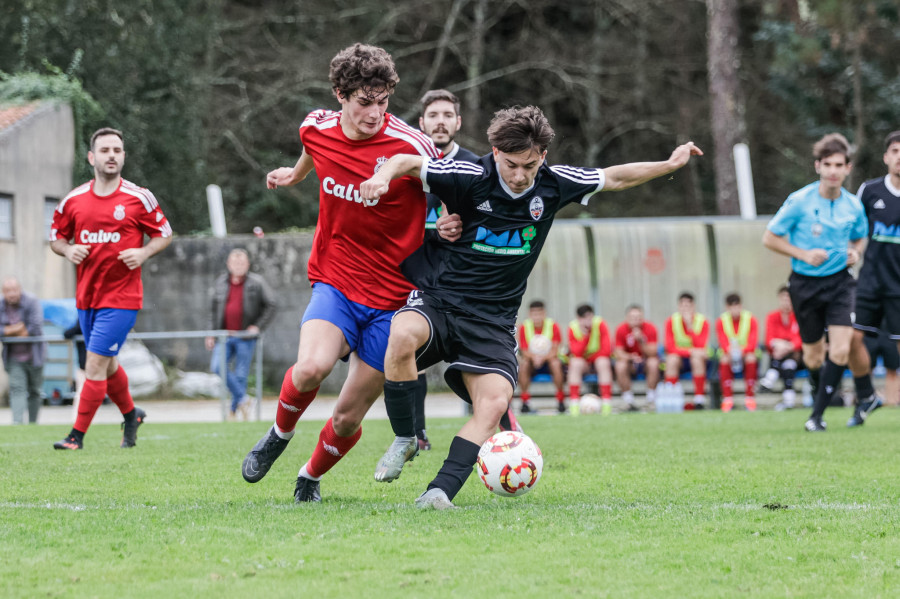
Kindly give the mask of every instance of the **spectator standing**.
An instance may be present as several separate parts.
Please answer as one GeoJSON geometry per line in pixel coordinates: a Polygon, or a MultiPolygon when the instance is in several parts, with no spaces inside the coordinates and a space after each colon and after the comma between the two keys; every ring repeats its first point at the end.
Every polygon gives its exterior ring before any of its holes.
{"type": "Polygon", "coordinates": [[[271,322],[277,307],[273,292],[261,276],[250,271],[250,259],[246,249],[234,248],[229,254],[226,261],[227,272],[217,278],[210,290],[211,305],[209,329],[224,329],[230,332],[244,332],[248,336],[229,336],[225,341],[224,351],[218,346],[219,342],[214,337],[207,337],[205,341],[207,350],[212,350],[211,370],[220,376],[224,375],[227,387],[232,397],[230,413],[232,419],[236,418],[237,410],[241,411],[244,420],[248,419],[250,402],[246,395],[248,374],[259,334],[271,322]]]}
{"type": "MultiPolygon", "coordinates": [[[[32,343],[4,343],[2,353],[4,365],[9,377],[10,391],[10,404],[14,424],[23,424],[27,407],[28,423],[36,424],[42,400],[41,391],[43,380],[43,367],[46,356],[47,348],[45,341],[32,343]]],[[[24,292],[19,281],[12,276],[3,281],[0,302],[0,322],[3,337],[38,337],[43,335],[43,312],[40,302],[34,295],[24,292]]]]}

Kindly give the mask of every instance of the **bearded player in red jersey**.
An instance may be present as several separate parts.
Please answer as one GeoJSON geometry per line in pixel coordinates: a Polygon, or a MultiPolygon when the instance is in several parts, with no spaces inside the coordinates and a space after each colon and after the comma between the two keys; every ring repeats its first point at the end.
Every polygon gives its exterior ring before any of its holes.
{"type": "MultiPolygon", "coordinates": [[[[320,181],[319,216],[307,270],[314,290],[302,320],[297,361],[284,376],[274,425],[247,455],[241,468],[244,479],[254,484],[263,478],[292,438],[297,421],[315,397],[321,383],[339,359],[349,360],[349,371],[332,416],[322,430],[312,456],[300,470],[294,494],[296,502],[320,502],[319,480],[360,440],[362,420],[384,387],[384,360],[391,319],[396,309],[402,307],[413,287],[400,272],[399,264],[424,242],[425,197],[420,180],[409,176],[394,182],[386,195],[366,202],[360,195],[359,185],[373,175],[390,156],[407,153],[436,158],[441,155],[427,135],[386,112],[389,99],[399,79],[390,55],[379,47],[356,44],[338,53],[331,62],[329,77],[342,111],[316,110],[306,116],[299,129],[304,150],[295,166],[272,170],[267,177],[268,189],[298,184],[315,168],[320,181]]],[[[455,217],[438,225],[461,230],[455,217]]]]}
{"type": "Polygon", "coordinates": [[[124,416],[122,448],[135,447],[138,428],[145,418],[144,410],[135,407],[129,391],[127,374],[115,359],[142,306],[141,264],[168,246],[172,239],[172,230],[152,192],[121,178],[125,155],[122,132],[104,127],[92,135],[88,159],[95,171],[95,178],[71,191],[58,205],[54,212],[50,236],[51,250],[77,265],[76,307],[87,350],[85,370],[87,379],[81,392],[76,420],[69,435],[53,445],[56,450],[82,450],[84,437],[97,410],[107,394],[124,416]],[[151,239],[144,245],[145,233],[151,239]]]}

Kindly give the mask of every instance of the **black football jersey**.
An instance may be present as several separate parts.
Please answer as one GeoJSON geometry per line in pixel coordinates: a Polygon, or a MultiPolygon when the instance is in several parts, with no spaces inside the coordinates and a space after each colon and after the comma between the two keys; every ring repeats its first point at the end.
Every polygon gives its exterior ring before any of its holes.
{"type": "MultiPolygon", "coordinates": [[[[426,198],[427,206],[426,211],[425,236],[426,240],[437,238],[436,222],[441,215],[442,204],[441,200],[434,193],[427,193],[426,198]]],[[[475,153],[462,147],[457,144],[454,152],[451,153],[444,157],[445,159],[475,163],[480,159],[475,153]]]]}
{"type": "Polygon", "coordinates": [[[865,181],[856,194],[864,207],[869,225],[869,239],[859,277],[857,289],[860,294],[900,297],[900,191],[891,184],[889,176],[865,181]]]}
{"type": "Polygon", "coordinates": [[[571,202],[587,203],[589,197],[603,188],[606,179],[602,170],[562,166],[541,166],[531,188],[519,194],[513,193],[500,177],[492,154],[487,154],[474,164],[450,160],[428,161],[422,167],[423,190],[438,196],[452,213],[459,213],[463,224],[462,238],[453,243],[426,243],[401,265],[402,272],[414,285],[442,303],[504,325],[514,324],[529,275],[536,262],[557,212],[571,202]]]}

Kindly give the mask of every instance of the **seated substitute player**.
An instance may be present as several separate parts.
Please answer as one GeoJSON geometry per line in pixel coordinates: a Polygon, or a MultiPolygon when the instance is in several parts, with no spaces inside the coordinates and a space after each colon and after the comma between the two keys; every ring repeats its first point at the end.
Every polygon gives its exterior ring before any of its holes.
{"type": "Polygon", "coordinates": [[[435,159],[439,154],[429,137],[385,111],[398,79],[391,56],[381,48],[356,43],[338,53],[331,62],[329,77],[342,111],[317,110],[306,116],[299,129],[304,150],[295,166],[277,169],[266,175],[269,189],[297,184],[315,169],[320,181],[319,216],[307,271],[314,290],[301,322],[297,362],[287,370],[282,385],[274,424],[247,455],[241,468],[244,479],[254,484],[263,478],[293,437],[297,421],[315,397],[321,383],[339,359],[349,360],[349,371],[331,418],[326,422],[310,459],[300,470],[294,493],[295,502],[320,502],[320,479],[359,441],[363,417],[381,393],[384,381],[383,362],[391,318],[412,287],[399,271],[399,263],[423,243],[425,198],[420,181],[410,177],[395,182],[380,198],[366,201],[358,188],[390,155],[415,152],[435,159]]]}
{"type": "Polygon", "coordinates": [[[733,388],[734,376],[738,371],[743,370],[745,383],[745,408],[749,411],[755,411],[757,407],[755,399],[755,388],[758,369],[757,345],[758,339],[758,324],[756,318],[747,310],[743,309],[740,294],[733,292],[725,297],[726,311],[716,320],[718,343],[719,371],[723,397],[721,407],[722,412],[729,412],[734,408],[733,388]]]}
{"type": "Polygon", "coordinates": [[[536,374],[550,372],[556,391],[557,406],[559,413],[565,413],[566,409],[563,387],[565,378],[560,353],[562,338],[561,330],[558,323],[547,315],[544,301],[536,300],[529,304],[529,317],[518,327],[519,363],[518,381],[521,391],[521,413],[528,413],[532,411],[529,403],[531,396],[529,390],[532,379],[536,374]]]}
{"type": "MultiPolygon", "coordinates": [[[[884,326],[891,339],[900,344],[900,130],[887,134],[883,160],[888,169],[888,175],[864,182],[856,193],[867,215],[869,239],[859,277],[856,291],[854,333],[854,345],[859,346],[864,332],[875,333],[884,320],[884,326]]],[[[848,426],[862,425],[870,413],[879,407],[882,402],[876,397],[866,397],[857,391],[857,401],[853,416],[848,422],[848,426]]]]}
{"type": "Polygon", "coordinates": [[[783,285],[778,291],[778,308],[768,314],[766,320],[766,334],[765,345],[770,357],[768,370],[760,380],[759,389],[770,393],[779,379],[783,379],[782,401],[774,407],[777,411],[795,408],[796,392],[794,388],[794,379],[799,368],[802,345],[797,322],[793,310],[788,287],[783,285]]]}
{"type": "Polygon", "coordinates": [[[570,322],[568,328],[569,366],[567,378],[569,389],[570,407],[573,415],[579,415],[580,392],[583,376],[593,369],[597,374],[601,400],[601,414],[606,415],[611,414],[612,384],[611,345],[609,329],[602,317],[596,316],[591,305],[585,304],[576,307],[576,318],[570,322]]]}
{"type": "Polygon", "coordinates": [[[622,392],[622,398],[626,403],[628,411],[639,411],[634,404],[634,396],[632,390],[632,378],[642,371],[645,375],[647,389],[646,396],[649,403],[655,402],[656,389],[660,376],[660,366],[658,354],[658,333],[656,327],[645,319],[643,308],[635,303],[626,308],[625,320],[617,327],[615,336],[614,365],[616,379],[622,392]]]}
{"type": "Polygon", "coordinates": [[[464,233],[458,243],[423,246],[402,264],[403,272],[418,288],[393,320],[386,359],[385,403],[396,439],[376,467],[375,479],[387,482],[398,478],[404,463],[416,453],[412,394],[398,393],[397,381],[415,381],[417,369],[442,360],[450,364],[444,376],[455,393],[473,404],[473,415],[452,441],[447,459],[426,491],[415,501],[418,508],[454,508],[452,501],[472,471],[481,444],[493,434],[516,385],[515,320],[527,282],[557,211],[570,202],[586,202],[598,191],[626,189],[677,170],[702,152],[691,142],[678,146],[667,161],[629,164],[601,169],[548,166],[543,162],[554,133],[539,107],[529,106],[504,109],[494,115],[487,133],[493,150],[476,164],[448,161],[433,161],[417,156],[395,156],[361,187],[363,198],[376,198],[386,191],[391,180],[403,176],[420,176],[426,190],[438,194],[451,212],[461,215],[464,233]]]}
{"type": "Polygon", "coordinates": [[[690,292],[682,292],[678,299],[678,310],[665,322],[665,349],[666,357],[664,381],[669,386],[678,385],[681,373],[688,368],[692,374],[694,389],[693,403],[688,402],[684,406],[686,410],[704,410],[706,377],[706,365],[709,354],[708,344],[709,334],[709,323],[703,315],[695,312],[695,298],[690,292]]]}
{"type": "Polygon", "coordinates": [[[121,448],[136,446],[137,431],[147,414],[135,405],[129,390],[127,375],[116,358],[142,307],[141,265],[172,242],[172,230],[153,193],[121,178],[125,157],[123,134],[113,128],[101,128],[92,135],[88,159],[94,170],[95,179],[72,190],[59,204],[53,214],[50,236],[50,249],[77,265],[76,307],[87,350],[85,368],[86,380],[81,391],[76,420],[69,434],[53,446],[60,450],[81,450],[85,433],[107,394],[122,414],[124,419],[121,448]],[[150,240],[144,243],[145,234],[150,240]]]}
{"type": "Polygon", "coordinates": [[[851,368],[863,371],[854,378],[858,397],[871,398],[874,394],[867,355],[863,344],[850,344],[853,336],[852,321],[855,281],[847,268],[859,261],[868,229],[864,210],[860,201],[841,186],[852,168],[850,145],[842,135],[835,133],[822,137],[813,147],[816,171],[821,179],[792,193],[769,223],[763,237],[763,244],[771,250],[791,257],[792,272],[789,281],[789,288],[802,340],[803,361],[810,370],[811,378],[821,372],[812,412],[804,426],[808,432],[822,432],[827,429],[822,417],[840,383],[843,373],[850,361],[851,368]],[[826,326],[828,333],[828,348],[826,357],[825,334],[826,326]]]}

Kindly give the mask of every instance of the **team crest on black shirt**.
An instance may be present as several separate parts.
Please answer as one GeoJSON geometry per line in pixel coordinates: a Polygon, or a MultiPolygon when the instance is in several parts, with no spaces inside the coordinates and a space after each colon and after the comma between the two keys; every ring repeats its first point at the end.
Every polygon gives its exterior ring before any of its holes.
{"type": "Polygon", "coordinates": [[[529,208],[531,216],[535,220],[539,220],[544,211],[544,204],[542,198],[537,196],[531,200],[529,208]]]}
{"type": "Polygon", "coordinates": [[[116,220],[123,220],[125,217],[125,209],[124,205],[120,204],[115,206],[113,215],[116,220]]]}

